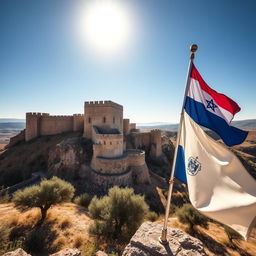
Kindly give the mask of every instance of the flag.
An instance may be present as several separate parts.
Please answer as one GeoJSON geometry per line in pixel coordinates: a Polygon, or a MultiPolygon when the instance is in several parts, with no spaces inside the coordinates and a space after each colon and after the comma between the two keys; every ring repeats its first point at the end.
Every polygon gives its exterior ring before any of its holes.
{"type": "Polygon", "coordinates": [[[256,224],[256,182],[243,166],[237,157],[223,145],[210,138],[203,130],[200,125],[207,127],[217,132],[226,144],[230,145],[241,143],[246,137],[248,133],[228,125],[235,114],[240,110],[239,106],[232,100],[226,96],[213,90],[205,83],[196,69],[193,64],[188,92],[185,104],[185,108],[180,126],[180,136],[175,167],[174,176],[188,185],[189,197],[192,205],[202,213],[207,216],[229,226],[234,229],[247,239],[254,224],[256,224]]]}
{"type": "Polygon", "coordinates": [[[174,176],[188,185],[189,197],[192,205],[202,213],[207,216],[231,227],[241,234],[244,238],[248,237],[252,227],[256,220],[256,182],[243,166],[237,157],[230,151],[222,145],[211,138],[203,131],[201,127],[192,120],[185,111],[181,132],[180,142],[178,148],[175,172],[174,176]]]}
{"type": "Polygon", "coordinates": [[[196,123],[212,130],[216,132],[222,139],[226,145],[231,146],[242,143],[246,139],[248,132],[239,129],[230,125],[230,123],[236,113],[240,111],[240,107],[231,99],[223,94],[221,94],[210,88],[202,78],[193,63],[192,66],[190,76],[190,84],[186,100],[185,109],[188,114],[196,123]]]}

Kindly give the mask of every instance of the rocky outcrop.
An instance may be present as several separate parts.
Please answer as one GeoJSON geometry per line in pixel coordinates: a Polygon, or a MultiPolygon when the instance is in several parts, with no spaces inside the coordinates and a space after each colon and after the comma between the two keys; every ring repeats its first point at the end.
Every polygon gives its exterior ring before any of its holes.
{"type": "MultiPolygon", "coordinates": [[[[53,254],[48,255],[51,256],[81,256],[81,252],[78,249],[72,248],[73,249],[67,248],[53,254]]],[[[14,251],[8,252],[3,255],[4,256],[31,256],[30,254],[26,253],[23,249],[19,248],[14,251]]]]}
{"type": "Polygon", "coordinates": [[[3,255],[4,256],[31,256],[30,254],[26,253],[23,249],[19,248],[14,251],[8,252],[3,255]]]}
{"type": "Polygon", "coordinates": [[[63,141],[52,148],[49,153],[48,164],[48,176],[57,176],[64,179],[71,180],[79,177],[79,171],[81,164],[86,162],[90,162],[92,154],[92,143],[88,140],[84,138],[70,138],[63,141]]]}
{"type": "Polygon", "coordinates": [[[52,256],[81,256],[81,252],[77,249],[73,248],[74,249],[67,248],[65,249],[64,249],[56,253],[49,255],[52,256]]]}
{"type": "Polygon", "coordinates": [[[159,238],[161,235],[162,229],[162,225],[156,223],[148,222],[144,222],[141,226],[137,231],[130,241],[130,242],[126,247],[122,255],[123,256],[173,256],[171,255],[182,256],[186,255],[193,256],[206,256],[204,251],[202,242],[180,230],[172,228],[168,228],[168,244],[164,245],[159,242],[159,238]]]}

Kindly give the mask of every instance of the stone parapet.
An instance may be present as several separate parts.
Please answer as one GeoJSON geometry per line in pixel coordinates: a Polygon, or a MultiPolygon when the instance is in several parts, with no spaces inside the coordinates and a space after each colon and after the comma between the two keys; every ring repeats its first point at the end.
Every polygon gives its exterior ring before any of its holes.
{"type": "Polygon", "coordinates": [[[109,107],[118,108],[122,110],[123,110],[123,106],[114,102],[110,101],[89,101],[85,102],[85,107],[109,107]]]}
{"type": "Polygon", "coordinates": [[[145,164],[145,152],[142,150],[130,149],[132,150],[127,150],[126,153],[128,156],[128,165],[131,166],[141,166],[145,164]]]}

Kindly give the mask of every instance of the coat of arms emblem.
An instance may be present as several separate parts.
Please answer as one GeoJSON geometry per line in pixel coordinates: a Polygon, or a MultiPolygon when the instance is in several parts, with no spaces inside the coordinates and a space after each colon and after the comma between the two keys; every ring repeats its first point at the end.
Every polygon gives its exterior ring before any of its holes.
{"type": "Polygon", "coordinates": [[[187,170],[189,175],[195,176],[201,169],[201,164],[198,160],[198,157],[194,158],[195,157],[189,157],[188,162],[187,170]]]}

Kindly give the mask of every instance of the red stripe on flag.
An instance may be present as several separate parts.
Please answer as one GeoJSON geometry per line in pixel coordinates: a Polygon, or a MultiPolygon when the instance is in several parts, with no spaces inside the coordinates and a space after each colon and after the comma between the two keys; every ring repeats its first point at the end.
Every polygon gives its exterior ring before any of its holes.
{"type": "Polygon", "coordinates": [[[208,86],[201,76],[196,68],[193,63],[192,67],[190,77],[198,81],[202,90],[203,90],[209,94],[219,106],[228,111],[232,114],[234,115],[241,110],[237,103],[225,95],[217,92],[208,86]]]}

